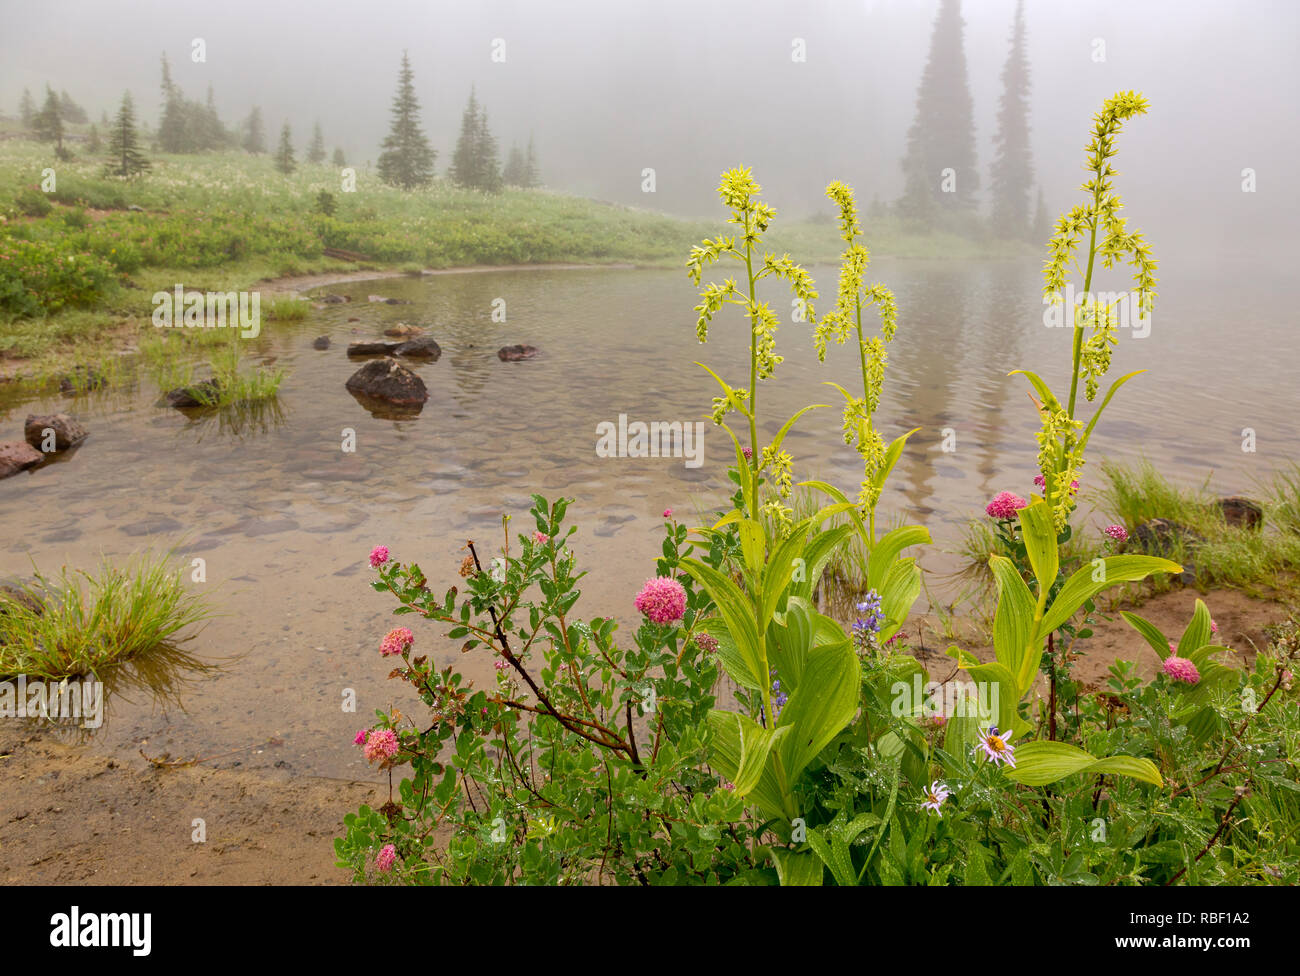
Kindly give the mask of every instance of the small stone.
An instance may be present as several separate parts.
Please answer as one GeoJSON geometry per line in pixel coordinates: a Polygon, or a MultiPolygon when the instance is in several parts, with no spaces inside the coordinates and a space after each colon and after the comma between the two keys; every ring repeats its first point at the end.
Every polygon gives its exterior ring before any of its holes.
{"type": "Polygon", "coordinates": [[[497,353],[499,360],[509,362],[527,360],[535,357],[539,351],[536,347],[524,344],[516,344],[500,348],[497,353]]]}
{"type": "Polygon", "coordinates": [[[325,350],[329,348],[331,343],[330,337],[326,335],[323,335],[316,338],[313,342],[313,348],[320,350],[325,350]]]}
{"type": "Polygon", "coordinates": [[[1263,507],[1258,503],[1242,496],[1230,496],[1219,499],[1216,503],[1229,526],[1248,529],[1259,529],[1262,525],[1264,514],[1263,507]]]}
{"type": "Polygon", "coordinates": [[[0,442],[0,479],[14,475],[22,471],[40,464],[44,461],[46,456],[26,442],[15,442],[0,442]]]}
{"type": "Polygon", "coordinates": [[[24,433],[27,443],[44,452],[49,439],[48,431],[53,434],[53,448],[48,453],[64,451],[81,443],[88,435],[86,429],[69,415],[62,413],[48,415],[28,415],[24,425],[24,433]]]}

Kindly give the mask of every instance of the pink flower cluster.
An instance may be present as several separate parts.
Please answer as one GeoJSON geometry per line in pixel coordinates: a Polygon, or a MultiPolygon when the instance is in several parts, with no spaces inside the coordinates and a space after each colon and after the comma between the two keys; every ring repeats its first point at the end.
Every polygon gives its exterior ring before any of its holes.
{"type": "Polygon", "coordinates": [[[656,624],[667,624],[682,618],[686,607],[686,593],[680,582],[670,577],[658,577],[647,582],[635,599],[635,608],[656,624]]]}
{"type": "Polygon", "coordinates": [[[1128,535],[1126,528],[1118,524],[1113,524],[1108,526],[1103,530],[1105,535],[1118,542],[1123,543],[1127,541],[1128,535]]]}
{"type": "Polygon", "coordinates": [[[388,562],[390,555],[390,550],[385,546],[381,545],[376,547],[370,552],[369,560],[371,568],[377,568],[388,562]]]}
{"type": "Polygon", "coordinates": [[[1171,654],[1163,663],[1163,671],[1172,681],[1194,684],[1199,682],[1200,676],[1195,664],[1189,659],[1179,657],[1175,654],[1171,654]]]}
{"type": "Polygon", "coordinates": [[[375,861],[376,868],[381,872],[386,873],[391,870],[396,860],[396,853],[395,846],[391,844],[386,844],[377,855],[375,861]]]}
{"type": "Polygon", "coordinates": [[[393,656],[402,654],[413,644],[414,636],[410,629],[402,627],[391,630],[382,640],[380,650],[382,656],[393,656]]]}
{"type": "Polygon", "coordinates": [[[547,535],[539,531],[535,531],[533,535],[533,540],[535,544],[544,545],[550,541],[550,537],[547,535]]]}
{"type": "Polygon", "coordinates": [[[391,758],[398,750],[398,741],[395,731],[391,729],[373,729],[360,731],[354,740],[354,744],[362,745],[364,754],[367,760],[371,762],[391,758]]]}
{"type": "Polygon", "coordinates": [[[986,514],[994,519],[1007,520],[1015,518],[1017,511],[1025,507],[1029,503],[1023,498],[1008,491],[1003,491],[993,498],[986,507],[986,514]]]}

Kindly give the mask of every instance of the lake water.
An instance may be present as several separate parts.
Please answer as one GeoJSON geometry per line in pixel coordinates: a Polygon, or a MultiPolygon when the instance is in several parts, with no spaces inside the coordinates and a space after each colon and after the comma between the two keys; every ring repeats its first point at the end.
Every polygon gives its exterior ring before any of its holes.
{"type": "MultiPolygon", "coordinates": [[[[207,589],[221,613],[190,646],[203,657],[230,659],[227,673],[197,682],[185,696],[186,712],[116,697],[91,747],[120,754],[210,755],[248,747],[218,765],[286,763],[298,773],[370,778],[351,738],[377,708],[409,701],[376,651],[395,603],[368,588],[367,553],[382,542],[401,560],[418,560],[438,592],[455,583],[465,540],[496,544],[503,510],[525,531],[530,493],[570,497],[579,565],[590,571],[578,609],[584,617],[612,614],[633,625],[632,596],[654,569],[664,508],[685,517],[723,504],[732,449],[725,433],[706,424],[701,467],[677,458],[598,457],[600,423],[706,421],[715,385],[693,361],[704,361],[736,385],[748,384],[747,337],[737,309],[716,319],[707,346],[695,342],[693,286],[680,271],[591,269],[474,273],[347,283],[317,290],[352,296],[352,303],[313,310],[304,322],[265,322],[261,338],[247,342],[250,362],[273,362],[287,371],[276,415],[249,429],[156,406],[157,391],[149,382],[76,397],[0,398],[1,438],[19,438],[25,413],[67,411],[82,419],[92,435],[73,456],[0,482],[0,578],[97,564],[101,556],[122,559],[150,545],[206,559],[207,589]],[[374,418],[343,387],[358,363],[345,357],[346,341],[374,337],[399,320],[424,325],[444,350],[438,363],[410,363],[430,387],[430,400],[415,419],[374,418]],[[543,350],[535,361],[502,363],[496,348],[523,341],[543,350]],[[408,300],[410,306],[367,303],[370,293],[408,300]],[[341,712],[343,690],[358,695],[357,714],[341,712]],[[356,433],[356,453],[341,452],[345,427],[356,433]],[[325,352],[310,346],[323,333],[335,341],[325,352]],[[506,322],[492,320],[496,300],[505,301],[506,322]]],[[[881,504],[882,514],[928,525],[939,548],[956,543],[960,525],[998,491],[1032,492],[1037,419],[1017,367],[1035,369],[1059,390],[1068,365],[1069,332],[1045,327],[1036,262],[957,264],[879,261],[869,270],[896,292],[901,314],[878,421],[886,437],[919,426],[881,504]],[[955,434],[955,451],[943,450],[943,429],[955,434]]],[[[1238,492],[1300,452],[1295,413],[1296,340],[1284,273],[1205,262],[1164,267],[1152,332],[1141,340],[1122,330],[1110,376],[1149,367],[1115,398],[1092,443],[1085,483],[1100,457],[1149,457],[1172,476],[1238,492]],[[1242,452],[1242,428],[1256,431],[1257,452],[1242,452]]],[[[808,325],[794,324],[777,334],[784,365],[760,390],[768,434],[808,401],[831,405],[804,418],[787,441],[799,478],[820,477],[853,491],[860,477],[856,456],[839,438],[839,393],[820,383],[858,384],[852,346],[832,347],[826,365],[817,363],[808,325]]],[[[492,686],[490,659],[461,655],[436,626],[415,626],[417,651],[462,667],[480,686],[492,686]]],[[[814,268],[826,308],[835,294],[835,268],[814,268]]],[[[922,560],[932,573],[951,568],[953,559],[936,550],[922,560]]],[[[770,297],[788,320],[789,299],[773,290],[770,297]]]]}

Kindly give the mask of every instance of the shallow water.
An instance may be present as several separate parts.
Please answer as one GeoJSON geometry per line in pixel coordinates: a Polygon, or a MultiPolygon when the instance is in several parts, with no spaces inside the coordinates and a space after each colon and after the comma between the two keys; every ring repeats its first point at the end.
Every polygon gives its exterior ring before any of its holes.
{"type": "MultiPolygon", "coordinates": [[[[530,493],[577,498],[569,511],[580,565],[590,571],[578,609],[585,617],[614,614],[631,626],[631,597],[654,568],[665,507],[682,517],[723,504],[732,449],[725,433],[706,424],[702,467],[689,468],[681,458],[599,458],[596,428],[603,421],[706,421],[715,384],[693,361],[705,361],[736,385],[747,385],[746,337],[737,310],[717,319],[706,347],[695,342],[692,286],[680,271],[589,270],[468,273],[340,284],[318,290],[352,296],[352,303],[315,310],[302,323],[263,322],[263,336],[247,343],[250,359],[286,368],[278,410],[242,427],[227,417],[193,418],[155,404],[158,391],[149,383],[71,398],[0,399],[0,438],[20,437],[25,413],[65,410],[84,420],[92,435],[73,455],[0,483],[0,577],[30,575],[32,559],[45,571],[125,557],[148,545],[206,559],[207,587],[221,613],[189,647],[205,657],[231,659],[227,673],[194,684],[183,713],[116,697],[94,748],[188,757],[237,751],[218,765],[286,763],[298,773],[369,778],[351,738],[379,707],[409,701],[376,652],[394,602],[368,588],[367,552],[382,542],[401,560],[418,560],[438,592],[455,583],[466,538],[496,544],[504,509],[525,532],[530,493]],[[414,420],[372,417],[343,387],[358,363],[345,357],[348,340],[373,337],[398,320],[422,324],[444,349],[438,363],[409,362],[429,386],[430,400],[414,420]],[[496,348],[521,341],[543,350],[533,362],[501,363],[496,348]],[[370,293],[410,300],[411,306],[367,303],[370,293]],[[345,427],[356,430],[356,454],[340,451],[345,427]],[[359,696],[356,715],[339,707],[348,688],[359,696]],[[505,299],[507,322],[491,320],[495,299],[505,299]],[[321,333],[334,339],[326,352],[310,346],[321,333]]],[[[882,503],[883,516],[927,524],[940,546],[954,544],[960,524],[1000,490],[1032,492],[1037,419],[1017,367],[1034,368],[1056,386],[1068,365],[1069,332],[1042,326],[1041,280],[1032,263],[953,265],[881,260],[870,271],[894,289],[902,312],[878,419],[887,438],[919,425],[882,503]],[[956,450],[942,450],[943,428],[955,432],[956,450]]],[[[1172,476],[1236,492],[1300,452],[1294,414],[1296,349],[1281,275],[1210,266],[1165,270],[1151,334],[1140,341],[1122,332],[1110,376],[1149,367],[1116,397],[1092,442],[1091,458],[1148,456],[1172,476]],[[1240,449],[1246,426],[1257,430],[1258,452],[1240,449]]],[[[769,433],[807,401],[831,405],[804,418],[787,441],[799,478],[823,477],[852,492],[860,476],[855,454],[839,440],[839,394],[820,382],[857,383],[852,346],[832,347],[827,365],[818,364],[807,325],[786,325],[777,338],[785,363],[759,394],[769,433]]],[[[480,686],[492,684],[489,659],[467,659],[428,624],[417,628],[417,649],[444,664],[456,661],[480,686]]],[[[825,308],[835,292],[835,268],[816,268],[825,308]]],[[[931,552],[923,562],[933,572],[951,568],[952,559],[931,552]]],[[[773,291],[774,307],[787,311],[788,298],[773,291]]]]}

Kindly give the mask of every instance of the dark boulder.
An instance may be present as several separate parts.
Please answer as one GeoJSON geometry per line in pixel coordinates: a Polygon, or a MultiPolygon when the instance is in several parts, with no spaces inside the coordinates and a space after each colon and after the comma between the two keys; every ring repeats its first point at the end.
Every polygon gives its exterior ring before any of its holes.
{"type": "Polygon", "coordinates": [[[1204,537],[1189,527],[1174,521],[1162,518],[1153,518],[1138,524],[1130,535],[1126,548],[1156,555],[1163,555],[1175,551],[1180,543],[1186,548],[1193,546],[1204,541],[1204,537]]]}
{"type": "Polygon", "coordinates": [[[30,587],[8,583],[0,583],[0,614],[8,613],[7,604],[19,604],[37,615],[43,614],[44,604],[40,598],[30,587]]]}
{"type": "Polygon", "coordinates": [[[397,355],[437,361],[441,355],[441,349],[435,340],[430,337],[422,337],[399,344],[394,350],[397,355]]]}
{"type": "Polygon", "coordinates": [[[64,451],[82,442],[88,435],[87,429],[67,414],[60,413],[51,415],[27,415],[24,427],[24,433],[27,443],[38,450],[45,451],[47,440],[46,430],[53,432],[53,448],[51,453],[64,451]]]}
{"type": "Polygon", "coordinates": [[[503,347],[499,349],[497,355],[501,361],[510,362],[532,359],[538,354],[539,350],[534,346],[523,344],[516,344],[503,347]]]}
{"type": "Polygon", "coordinates": [[[178,408],[186,408],[206,406],[215,403],[220,394],[220,386],[217,380],[209,379],[199,383],[177,388],[164,394],[162,400],[166,405],[178,408]]]}
{"type": "Polygon", "coordinates": [[[1240,496],[1229,496],[1220,499],[1215,503],[1221,511],[1228,525],[1239,528],[1252,529],[1258,529],[1262,526],[1264,514],[1263,507],[1258,503],[1250,499],[1240,496]]]}
{"type": "Polygon", "coordinates": [[[347,356],[381,355],[386,356],[393,353],[401,343],[389,340],[382,340],[366,341],[362,340],[349,343],[347,351],[347,356]]]}
{"type": "Polygon", "coordinates": [[[0,480],[40,464],[46,459],[45,455],[25,442],[0,442],[0,480]]]}
{"type": "Polygon", "coordinates": [[[399,406],[421,405],[428,400],[428,390],[418,375],[394,359],[385,358],[371,361],[362,366],[346,382],[347,389],[355,394],[399,406]]]}
{"type": "Polygon", "coordinates": [[[316,338],[313,342],[313,348],[320,350],[328,349],[331,343],[330,337],[326,335],[323,335],[316,338]]]}

